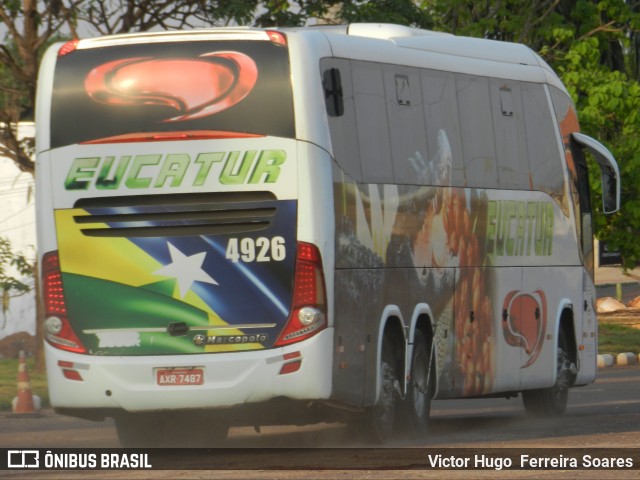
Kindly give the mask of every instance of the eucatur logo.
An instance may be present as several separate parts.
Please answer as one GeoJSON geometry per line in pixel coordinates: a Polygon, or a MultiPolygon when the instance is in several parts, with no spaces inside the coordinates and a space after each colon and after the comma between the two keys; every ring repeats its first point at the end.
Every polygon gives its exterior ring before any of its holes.
{"type": "Polygon", "coordinates": [[[219,51],[203,54],[196,58],[164,58],[142,57],[121,59],[105,63],[91,70],[85,79],[84,85],[87,93],[94,101],[113,106],[140,106],[151,105],[168,107],[176,111],[176,115],[167,117],[163,122],[174,122],[201,118],[218,113],[238,103],[248,95],[255,85],[258,75],[258,69],[253,60],[243,53],[232,51],[219,51]]]}
{"type": "Polygon", "coordinates": [[[526,368],[535,362],[541,351],[546,330],[547,314],[546,296],[542,290],[526,293],[519,290],[513,290],[504,298],[502,323],[504,338],[510,346],[522,348],[527,354],[521,368],[526,368]]]}

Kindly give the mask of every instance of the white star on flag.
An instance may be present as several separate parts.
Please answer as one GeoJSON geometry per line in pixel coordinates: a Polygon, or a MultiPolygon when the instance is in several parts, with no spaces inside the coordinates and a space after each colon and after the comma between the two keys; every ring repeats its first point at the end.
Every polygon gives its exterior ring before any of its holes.
{"type": "Polygon", "coordinates": [[[157,275],[176,278],[181,297],[183,299],[191,288],[194,281],[198,281],[215,285],[219,285],[217,281],[207,274],[202,268],[206,254],[206,251],[189,256],[187,256],[170,243],[168,242],[169,251],[172,263],[166,265],[154,272],[154,275],[157,275]]]}

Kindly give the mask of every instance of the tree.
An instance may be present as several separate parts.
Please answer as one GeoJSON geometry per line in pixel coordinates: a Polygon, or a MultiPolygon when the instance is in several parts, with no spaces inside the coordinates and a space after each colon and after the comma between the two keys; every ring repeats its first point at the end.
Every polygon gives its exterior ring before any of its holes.
{"type": "Polygon", "coordinates": [[[34,165],[32,156],[34,143],[33,139],[19,139],[17,135],[17,125],[20,120],[32,117],[34,109],[38,66],[44,49],[58,33],[63,26],[68,26],[71,32],[75,31],[74,9],[78,6],[79,0],[72,0],[66,5],[61,1],[50,2],[46,7],[36,0],[4,1],[0,3],[0,21],[7,30],[5,41],[0,47],[0,155],[12,158],[22,171],[33,173],[34,165]]]}
{"type": "Polygon", "coordinates": [[[29,292],[33,289],[33,278],[34,266],[33,261],[28,260],[24,254],[15,252],[10,241],[6,238],[0,236],[0,290],[2,297],[2,312],[3,320],[1,324],[0,330],[6,326],[6,314],[9,308],[10,298],[22,295],[29,292]]]}
{"type": "MultiPolygon", "coordinates": [[[[601,62],[598,38],[589,38],[574,43],[557,67],[568,89],[576,101],[582,128],[588,132],[593,132],[600,140],[609,145],[619,164],[622,180],[622,201],[621,211],[609,218],[596,216],[596,230],[599,238],[607,242],[609,246],[621,252],[624,268],[634,268],[640,259],[640,244],[635,239],[640,229],[640,200],[638,195],[640,182],[640,84],[626,73],[609,68],[601,62]]],[[[600,208],[600,184],[596,168],[592,168],[592,188],[595,192],[594,207],[600,208]]]]}
{"type": "Polygon", "coordinates": [[[198,26],[203,26],[203,15],[200,13],[206,10],[206,4],[204,0],[106,0],[102,1],[83,1],[78,10],[78,22],[90,25],[93,35],[105,35],[125,33],[136,31],[147,31],[158,28],[162,30],[192,28],[198,26]]]}
{"type": "MultiPolygon", "coordinates": [[[[432,29],[435,25],[430,10],[419,5],[419,3],[411,0],[382,0],[374,2],[370,1],[348,0],[341,3],[339,11],[339,21],[346,23],[358,22],[387,23],[393,23],[428,29],[432,29]]],[[[423,2],[426,3],[437,3],[435,2],[423,2]]]]}

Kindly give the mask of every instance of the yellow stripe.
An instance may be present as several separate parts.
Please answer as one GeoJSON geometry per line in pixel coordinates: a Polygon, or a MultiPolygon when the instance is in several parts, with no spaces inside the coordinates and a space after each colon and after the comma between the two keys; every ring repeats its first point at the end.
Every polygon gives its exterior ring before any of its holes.
{"type": "MultiPolygon", "coordinates": [[[[73,219],[73,215],[87,215],[86,211],[82,209],[56,210],[56,221],[61,267],[62,271],[111,281],[126,285],[139,286],[159,281],[163,279],[151,273],[163,266],[144,251],[125,238],[109,237],[91,237],[83,235],[73,219]]],[[[107,224],[102,224],[102,228],[108,228],[107,224]]]]}

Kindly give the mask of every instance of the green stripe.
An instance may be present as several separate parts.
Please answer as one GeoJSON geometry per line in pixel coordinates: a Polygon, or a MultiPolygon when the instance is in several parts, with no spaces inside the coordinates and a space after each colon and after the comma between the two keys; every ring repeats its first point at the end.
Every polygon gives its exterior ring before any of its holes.
{"type": "MultiPolygon", "coordinates": [[[[99,345],[98,336],[94,334],[84,334],[83,330],[93,330],[127,328],[165,328],[171,323],[184,321],[189,327],[210,325],[206,312],[171,297],[158,293],[152,289],[131,286],[76,274],[64,273],[63,278],[68,314],[75,331],[91,353],[126,354],[150,354],[197,353],[203,351],[192,343],[192,335],[172,337],[166,332],[139,334],[140,346],[107,347],[99,345]]],[[[164,281],[158,290],[174,290],[164,281]]]]}

